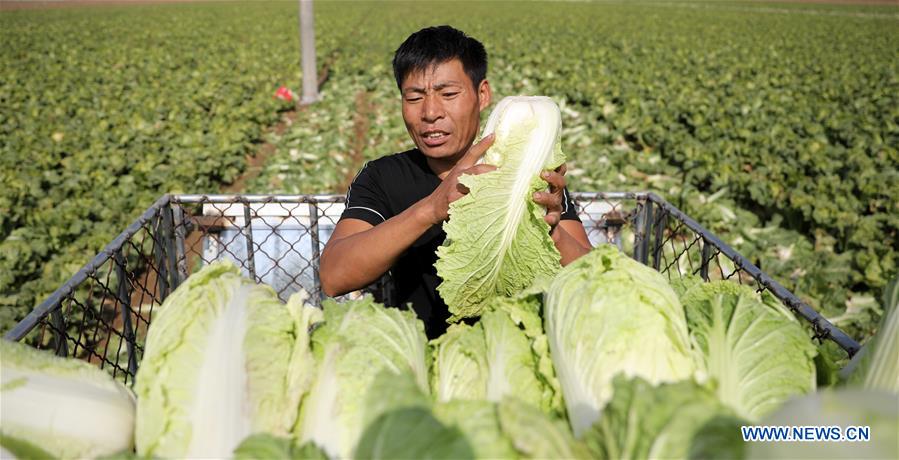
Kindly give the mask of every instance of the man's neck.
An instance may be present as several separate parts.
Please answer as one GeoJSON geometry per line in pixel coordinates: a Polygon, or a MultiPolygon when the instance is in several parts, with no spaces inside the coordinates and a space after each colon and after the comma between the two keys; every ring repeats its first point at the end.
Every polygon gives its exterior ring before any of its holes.
{"type": "Polygon", "coordinates": [[[463,153],[449,158],[437,159],[426,157],[427,164],[434,173],[442,180],[446,177],[459,160],[465,154],[463,153]]]}

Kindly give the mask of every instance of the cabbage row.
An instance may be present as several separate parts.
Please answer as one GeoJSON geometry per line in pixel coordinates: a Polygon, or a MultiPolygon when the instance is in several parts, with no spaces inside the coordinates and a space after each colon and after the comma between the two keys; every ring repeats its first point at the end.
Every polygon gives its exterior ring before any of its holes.
{"type": "Polygon", "coordinates": [[[697,457],[760,458],[820,454],[816,443],[744,444],[739,433],[742,425],[870,425],[872,441],[839,446],[835,452],[850,456],[895,458],[899,425],[899,348],[895,339],[899,316],[894,305],[875,340],[836,388],[818,386],[820,357],[806,330],[776,301],[737,284],[686,279],[670,285],[660,274],[605,245],[516,295],[493,297],[473,322],[452,324],[443,336],[428,342],[422,324],[411,311],[385,307],[368,298],[337,303],[328,299],[321,310],[305,303],[307,295],[300,291],[283,304],[268,286],[254,284],[229,262],[215,262],[189,278],[165,301],[149,330],[145,353],[133,391],[87,363],[59,358],[19,344],[2,342],[2,409],[0,444],[6,453],[20,458],[125,456],[172,458],[676,458],[697,457]]]}

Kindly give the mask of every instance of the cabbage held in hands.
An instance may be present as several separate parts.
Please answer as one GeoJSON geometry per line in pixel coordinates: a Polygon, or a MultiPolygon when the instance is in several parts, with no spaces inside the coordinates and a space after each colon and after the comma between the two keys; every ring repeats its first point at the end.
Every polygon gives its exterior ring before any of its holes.
{"type": "Polygon", "coordinates": [[[447,236],[446,242],[438,250],[437,272],[443,281],[437,289],[455,319],[478,316],[482,312],[485,302],[494,297],[514,295],[532,284],[536,277],[552,277],[560,268],[560,256],[550,237],[548,224],[544,221],[545,209],[533,201],[533,193],[546,188],[548,184],[539,177],[542,171],[555,169],[565,161],[560,146],[561,117],[559,107],[548,97],[507,97],[502,100],[491,114],[484,131],[484,136],[495,133],[495,140],[483,159],[486,163],[498,167],[493,171],[478,175],[462,175],[458,181],[471,191],[450,205],[448,222],[444,226],[447,236]]]}

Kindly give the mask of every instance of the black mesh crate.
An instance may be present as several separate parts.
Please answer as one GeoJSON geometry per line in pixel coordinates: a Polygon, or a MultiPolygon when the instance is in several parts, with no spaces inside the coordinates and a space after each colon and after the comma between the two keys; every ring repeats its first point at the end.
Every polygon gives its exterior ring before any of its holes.
{"type": "MultiPolygon", "coordinates": [[[[205,264],[221,259],[232,259],[248,277],[271,285],[283,300],[300,288],[307,290],[316,304],[323,299],[318,276],[318,258],[344,207],[344,195],[164,195],[99,254],[3,337],[9,340],[23,340],[35,346],[54,350],[59,355],[84,359],[110,371],[116,377],[130,384],[141,360],[147,329],[152,321],[154,310],[182,281],[205,264]]],[[[758,291],[769,291],[800,317],[809,322],[817,340],[832,339],[851,356],[860,348],[858,344],[760,269],[668,202],[652,193],[578,193],[572,194],[592,244],[613,243],[633,258],[656,269],[671,278],[694,274],[706,280],[724,279],[752,286],[758,291]]],[[[383,298],[391,295],[390,281],[385,278],[366,289],[383,298]]]]}

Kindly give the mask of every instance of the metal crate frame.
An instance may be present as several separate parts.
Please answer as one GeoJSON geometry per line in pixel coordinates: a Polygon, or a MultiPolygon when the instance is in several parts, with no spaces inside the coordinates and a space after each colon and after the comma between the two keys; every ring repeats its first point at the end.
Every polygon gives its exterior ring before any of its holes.
{"type": "MultiPolygon", "coordinates": [[[[228,258],[237,262],[245,274],[258,282],[272,282],[286,286],[276,290],[282,299],[303,283],[317,306],[323,298],[317,273],[324,229],[335,225],[345,197],[341,195],[164,195],[77,273],[3,336],[5,340],[25,340],[36,347],[53,349],[59,356],[72,356],[92,362],[128,383],[136,375],[153,310],[198,267],[215,259],[228,258]],[[268,254],[273,244],[289,253],[289,257],[268,254]]],[[[693,274],[706,280],[727,279],[752,286],[759,292],[768,291],[799,316],[809,322],[817,340],[831,339],[851,356],[859,350],[859,344],[732,248],[663,198],[648,192],[572,193],[591,241],[616,244],[635,259],[671,277],[693,274]]],[[[391,292],[389,278],[385,277],[367,289],[389,299],[391,292]]]]}

